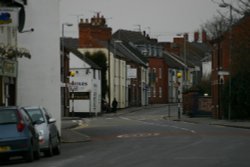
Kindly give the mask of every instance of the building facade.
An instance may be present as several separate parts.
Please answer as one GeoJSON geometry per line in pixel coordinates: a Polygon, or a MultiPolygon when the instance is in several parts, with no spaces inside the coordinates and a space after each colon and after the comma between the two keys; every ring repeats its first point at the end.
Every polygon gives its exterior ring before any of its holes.
{"type": "MultiPolygon", "coordinates": [[[[223,91],[225,88],[226,82],[227,84],[229,80],[229,76],[232,78],[239,72],[242,70],[247,72],[249,64],[249,59],[246,58],[249,57],[249,48],[250,30],[249,32],[250,26],[250,16],[247,12],[238,22],[231,26],[231,30],[225,32],[220,36],[211,42],[213,47],[212,58],[212,96],[213,114],[215,118],[225,118],[225,112],[229,113],[229,110],[225,111],[223,107],[223,91]],[[242,53],[243,49],[246,52],[242,53]]],[[[227,89],[231,92],[232,90],[227,89]]]]}
{"type": "Polygon", "coordinates": [[[19,33],[17,38],[18,46],[22,47],[27,48],[32,56],[30,60],[20,59],[18,69],[17,94],[17,105],[24,106],[37,105],[44,106],[57,120],[57,124],[60,128],[61,122],[60,86],[61,88],[60,79],[60,39],[59,6],[59,0],[28,0],[24,6],[25,14],[25,22],[24,27],[22,33],[19,33]]]}

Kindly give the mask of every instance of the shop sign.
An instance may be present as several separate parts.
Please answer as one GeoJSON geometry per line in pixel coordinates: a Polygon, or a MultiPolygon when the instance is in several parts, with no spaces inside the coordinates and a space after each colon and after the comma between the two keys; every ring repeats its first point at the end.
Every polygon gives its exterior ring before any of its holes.
{"type": "Polygon", "coordinates": [[[127,78],[129,79],[133,79],[137,78],[137,69],[135,68],[128,68],[127,71],[127,78]]]}
{"type": "Polygon", "coordinates": [[[12,77],[16,77],[17,75],[17,63],[16,61],[8,60],[0,59],[0,75],[3,76],[12,77]]]}
{"type": "Polygon", "coordinates": [[[13,8],[7,7],[9,8],[4,7],[0,7],[0,26],[8,26],[17,27],[18,25],[18,15],[19,9],[17,8],[13,8]]]}

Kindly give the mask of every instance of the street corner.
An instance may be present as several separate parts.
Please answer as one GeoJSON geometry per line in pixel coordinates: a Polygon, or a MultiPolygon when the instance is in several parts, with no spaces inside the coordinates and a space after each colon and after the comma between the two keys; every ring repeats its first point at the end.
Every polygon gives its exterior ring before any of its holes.
{"type": "Polygon", "coordinates": [[[82,118],[76,117],[65,117],[67,118],[63,118],[62,121],[62,129],[70,129],[83,128],[88,126],[88,122],[87,124],[88,121],[82,118]]]}
{"type": "Polygon", "coordinates": [[[62,131],[62,140],[61,138],[62,143],[72,143],[83,142],[87,142],[91,141],[91,138],[88,136],[84,134],[78,132],[72,129],[66,129],[62,131]]]}
{"type": "Polygon", "coordinates": [[[80,120],[73,120],[71,121],[77,125],[77,126],[71,129],[74,129],[72,130],[80,129],[88,127],[88,123],[89,121],[82,119],[80,120]]]}

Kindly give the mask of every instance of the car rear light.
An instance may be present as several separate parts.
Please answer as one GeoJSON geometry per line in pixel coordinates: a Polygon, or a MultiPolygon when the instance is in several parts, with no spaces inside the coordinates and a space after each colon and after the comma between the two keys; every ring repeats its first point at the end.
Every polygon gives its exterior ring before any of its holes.
{"type": "Polygon", "coordinates": [[[18,119],[17,128],[18,132],[22,132],[24,130],[25,126],[24,122],[20,113],[20,111],[17,112],[18,119]]]}

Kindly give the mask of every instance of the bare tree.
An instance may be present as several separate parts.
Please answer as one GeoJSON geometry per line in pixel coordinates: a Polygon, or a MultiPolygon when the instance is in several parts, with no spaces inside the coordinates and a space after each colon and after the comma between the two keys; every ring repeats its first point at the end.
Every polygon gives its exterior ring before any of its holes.
{"type": "Polygon", "coordinates": [[[206,31],[210,39],[216,39],[219,37],[230,28],[230,24],[232,23],[233,24],[237,22],[238,22],[238,20],[242,18],[242,16],[246,15],[250,13],[250,0],[242,0],[234,1],[234,3],[232,4],[228,3],[224,0],[213,0],[211,1],[218,4],[218,6],[225,6],[232,7],[233,13],[232,17],[231,19],[228,13],[222,13],[222,11],[218,11],[218,15],[214,16],[211,20],[209,20],[204,24],[201,27],[202,29],[206,31]]]}
{"type": "Polygon", "coordinates": [[[206,31],[209,38],[212,39],[216,39],[221,36],[224,32],[228,30],[228,25],[229,27],[227,20],[226,21],[225,17],[221,16],[215,16],[210,20],[208,20],[205,24],[201,26],[202,30],[206,31]]]}

